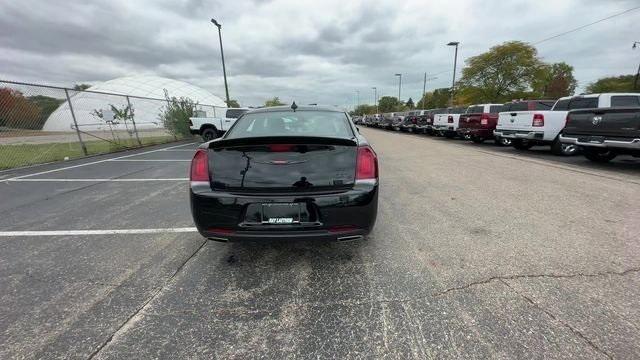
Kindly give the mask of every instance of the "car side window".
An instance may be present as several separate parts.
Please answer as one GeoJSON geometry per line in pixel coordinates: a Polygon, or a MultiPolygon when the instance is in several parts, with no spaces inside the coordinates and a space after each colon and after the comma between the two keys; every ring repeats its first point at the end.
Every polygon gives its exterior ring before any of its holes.
{"type": "Polygon", "coordinates": [[[613,96],[611,99],[611,107],[640,107],[640,97],[638,96],[613,96]]]}
{"type": "Polygon", "coordinates": [[[247,111],[243,109],[228,109],[226,112],[226,118],[232,118],[236,119],[242,115],[242,114],[247,111]]]}
{"type": "Polygon", "coordinates": [[[561,100],[557,101],[557,102],[553,108],[554,111],[565,111],[569,109],[569,105],[570,99],[564,99],[566,100],[561,100]]]}

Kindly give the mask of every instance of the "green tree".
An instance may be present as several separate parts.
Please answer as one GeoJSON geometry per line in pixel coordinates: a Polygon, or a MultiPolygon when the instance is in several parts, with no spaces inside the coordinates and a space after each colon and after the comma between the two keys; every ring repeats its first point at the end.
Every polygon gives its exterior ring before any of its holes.
{"type": "Polygon", "coordinates": [[[173,97],[170,98],[167,93],[166,98],[168,103],[159,115],[159,119],[167,130],[175,137],[187,137],[191,136],[189,126],[189,119],[194,116],[194,110],[197,105],[194,101],[188,98],[184,97],[177,98],[173,97]]]}
{"type": "Polygon", "coordinates": [[[280,101],[279,96],[278,98],[277,96],[270,99],[266,100],[264,106],[268,107],[275,106],[279,106],[286,105],[280,101]]]}
{"type": "Polygon", "coordinates": [[[573,95],[577,86],[577,81],[573,75],[573,67],[563,62],[543,66],[538,74],[532,83],[533,91],[536,97],[556,99],[565,96],[573,95]]]}
{"type": "Polygon", "coordinates": [[[447,107],[449,102],[450,96],[450,88],[440,88],[433,91],[426,92],[417,104],[417,108],[422,109],[426,109],[443,108],[447,107]]]}
{"type": "Polygon", "coordinates": [[[88,89],[93,85],[87,84],[74,84],[74,85],[73,89],[77,91],[83,91],[88,89]]]}
{"type": "Polygon", "coordinates": [[[415,107],[415,105],[411,97],[407,100],[407,101],[405,105],[408,109],[414,109],[415,107]]]}
{"type": "Polygon", "coordinates": [[[44,124],[48,118],[61,104],[65,102],[65,100],[41,95],[27,97],[28,101],[33,104],[39,108],[40,115],[39,118],[38,125],[34,125],[37,129],[41,129],[44,124]]]}
{"type": "Polygon", "coordinates": [[[233,108],[239,108],[241,107],[238,101],[234,99],[230,99],[227,105],[228,107],[233,108]]]}
{"type": "Polygon", "coordinates": [[[379,100],[378,106],[379,108],[379,112],[381,113],[398,111],[398,110],[402,105],[398,100],[398,98],[390,96],[382,96],[379,100]]]}
{"type": "Polygon", "coordinates": [[[373,105],[362,104],[358,106],[352,111],[353,115],[357,115],[359,116],[364,115],[375,114],[376,110],[376,106],[374,105],[373,105]]]}
{"type": "Polygon", "coordinates": [[[478,103],[483,102],[503,102],[511,99],[513,93],[526,91],[532,88],[532,84],[539,76],[544,63],[539,59],[536,48],[521,41],[511,41],[493,47],[485,53],[467,59],[458,87],[467,101],[478,103]]]}
{"type": "MultiPolygon", "coordinates": [[[[609,77],[605,77],[598,80],[589,84],[586,89],[587,93],[621,92],[640,92],[640,89],[634,89],[634,85],[635,75],[620,75],[622,76],[609,77]]],[[[638,85],[640,87],[640,81],[638,85]]]]}

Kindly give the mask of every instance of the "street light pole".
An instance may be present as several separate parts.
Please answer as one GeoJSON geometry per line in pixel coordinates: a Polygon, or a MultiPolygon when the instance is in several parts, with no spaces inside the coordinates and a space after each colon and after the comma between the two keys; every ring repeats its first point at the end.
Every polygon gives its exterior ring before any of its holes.
{"type": "Polygon", "coordinates": [[[400,103],[401,99],[401,90],[402,78],[402,74],[397,73],[397,74],[394,75],[399,77],[399,81],[398,96],[398,100],[400,103]]]}
{"type": "Polygon", "coordinates": [[[216,20],[212,18],[211,22],[217,27],[219,35],[219,39],[221,54],[223,70],[224,82],[225,86],[226,102],[228,108],[230,105],[230,101],[228,87],[227,80],[225,63],[224,56],[222,40],[221,35],[221,24],[219,24],[216,20]]]}
{"type": "MultiPolygon", "coordinates": [[[[639,64],[637,72],[634,79],[634,90],[637,90],[638,88],[638,80],[640,76],[640,64],[639,64]]],[[[634,41],[632,48],[632,49],[636,49],[638,44],[640,44],[640,41],[634,41]]]]}
{"type": "Polygon", "coordinates": [[[450,107],[453,107],[454,98],[455,86],[456,70],[457,64],[457,60],[458,48],[459,42],[455,41],[457,42],[450,42],[446,45],[449,46],[455,46],[454,64],[453,71],[453,77],[451,91],[450,103],[450,107]]]}
{"type": "Polygon", "coordinates": [[[372,87],[372,88],[374,91],[374,101],[376,108],[376,114],[378,114],[379,113],[378,108],[378,102],[377,91],[377,87],[372,87]]]}

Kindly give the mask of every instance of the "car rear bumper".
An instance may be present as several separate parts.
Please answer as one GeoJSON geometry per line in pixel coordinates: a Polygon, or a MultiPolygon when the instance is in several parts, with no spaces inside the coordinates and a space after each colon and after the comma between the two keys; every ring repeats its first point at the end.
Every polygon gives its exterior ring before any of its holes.
{"type": "Polygon", "coordinates": [[[247,195],[210,190],[208,185],[191,186],[190,193],[192,215],[198,231],[205,237],[213,240],[224,241],[268,240],[279,239],[300,239],[334,241],[354,240],[369,233],[375,224],[377,213],[378,188],[377,184],[358,184],[351,190],[327,194],[317,194],[247,195]],[[281,225],[262,224],[246,222],[249,205],[269,203],[295,203],[297,202],[308,204],[307,208],[313,208],[317,215],[312,223],[281,225]]]}
{"type": "Polygon", "coordinates": [[[481,138],[489,139],[494,137],[493,132],[493,130],[489,129],[466,128],[458,128],[457,132],[461,137],[468,136],[480,137],[481,138]]]}
{"type": "Polygon", "coordinates": [[[623,140],[618,139],[616,140],[590,136],[566,135],[560,134],[560,141],[565,144],[570,144],[588,147],[611,148],[616,148],[634,150],[640,150],[640,138],[638,138],[623,140]]]}
{"type": "Polygon", "coordinates": [[[542,141],[544,138],[544,131],[516,130],[497,129],[493,132],[495,136],[510,139],[516,139],[537,140],[542,141]]]}
{"type": "Polygon", "coordinates": [[[449,125],[433,125],[433,129],[437,131],[456,131],[456,127],[452,124],[447,124],[449,125]]]}

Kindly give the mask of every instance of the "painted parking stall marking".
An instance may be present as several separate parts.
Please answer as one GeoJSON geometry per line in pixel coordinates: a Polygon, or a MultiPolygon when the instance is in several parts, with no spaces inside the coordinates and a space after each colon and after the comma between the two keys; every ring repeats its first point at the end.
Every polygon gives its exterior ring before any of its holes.
{"type": "Polygon", "coordinates": [[[61,230],[39,231],[4,231],[0,232],[0,237],[15,237],[38,236],[74,236],[97,235],[137,234],[147,234],[170,233],[188,233],[197,232],[196,227],[183,227],[179,228],[169,228],[147,229],[121,229],[99,230],[61,230]]]}

